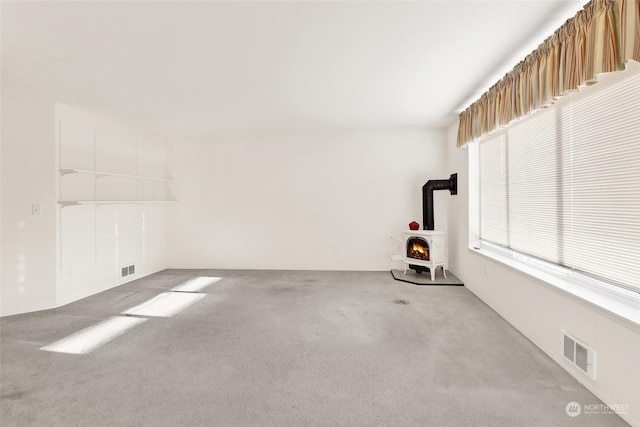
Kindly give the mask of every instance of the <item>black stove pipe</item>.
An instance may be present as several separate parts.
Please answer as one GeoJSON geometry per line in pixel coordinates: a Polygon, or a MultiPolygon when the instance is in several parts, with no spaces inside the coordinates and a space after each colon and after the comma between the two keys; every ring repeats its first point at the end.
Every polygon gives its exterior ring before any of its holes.
{"type": "Polygon", "coordinates": [[[423,224],[424,230],[434,230],[434,219],[433,196],[433,190],[449,190],[451,195],[457,195],[457,174],[452,174],[449,179],[439,180],[430,180],[422,187],[423,203],[423,224]]]}

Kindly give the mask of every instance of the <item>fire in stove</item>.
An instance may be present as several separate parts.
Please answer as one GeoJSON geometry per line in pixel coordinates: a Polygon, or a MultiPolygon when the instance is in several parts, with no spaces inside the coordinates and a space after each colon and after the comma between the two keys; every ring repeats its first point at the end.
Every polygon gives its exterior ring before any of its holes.
{"type": "Polygon", "coordinates": [[[428,261],[429,259],[429,248],[427,242],[421,239],[417,238],[411,238],[407,243],[407,257],[410,258],[428,261]]]}

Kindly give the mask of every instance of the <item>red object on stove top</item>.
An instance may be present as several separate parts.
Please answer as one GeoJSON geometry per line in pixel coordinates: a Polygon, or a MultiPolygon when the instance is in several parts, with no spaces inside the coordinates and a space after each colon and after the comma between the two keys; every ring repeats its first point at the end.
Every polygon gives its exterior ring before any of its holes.
{"type": "Polygon", "coordinates": [[[412,221],[409,225],[410,230],[419,230],[420,224],[414,221],[412,221]]]}

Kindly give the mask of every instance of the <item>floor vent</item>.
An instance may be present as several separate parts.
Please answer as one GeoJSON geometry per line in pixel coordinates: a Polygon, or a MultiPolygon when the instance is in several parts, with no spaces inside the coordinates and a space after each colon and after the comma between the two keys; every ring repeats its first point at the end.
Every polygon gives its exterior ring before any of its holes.
{"type": "Polygon", "coordinates": [[[586,374],[593,380],[596,380],[596,372],[597,354],[595,350],[568,333],[564,330],[562,330],[562,348],[563,356],[586,374]]]}

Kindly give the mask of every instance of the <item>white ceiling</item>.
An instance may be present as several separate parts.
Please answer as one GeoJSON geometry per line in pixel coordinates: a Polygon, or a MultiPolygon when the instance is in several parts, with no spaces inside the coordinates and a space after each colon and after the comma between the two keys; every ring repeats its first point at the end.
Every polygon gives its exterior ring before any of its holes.
{"type": "Polygon", "coordinates": [[[395,128],[431,128],[449,124],[456,110],[473,95],[478,96],[565,20],[573,15],[586,0],[580,1],[477,1],[295,2],[152,2],[2,2],[2,75],[37,82],[59,101],[118,113],[171,135],[195,135],[395,128]]]}

